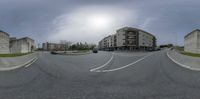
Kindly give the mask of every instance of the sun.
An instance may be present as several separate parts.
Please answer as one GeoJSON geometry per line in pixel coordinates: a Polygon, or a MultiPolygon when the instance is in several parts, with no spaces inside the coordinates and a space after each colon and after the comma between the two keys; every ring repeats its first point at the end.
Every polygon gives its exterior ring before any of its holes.
{"type": "Polygon", "coordinates": [[[107,15],[100,15],[96,14],[98,15],[93,15],[88,18],[89,22],[88,20],[88,24],[90,25],[90,27],[98,29],[108,28],[111,24],[111,18],[107,15]]]}

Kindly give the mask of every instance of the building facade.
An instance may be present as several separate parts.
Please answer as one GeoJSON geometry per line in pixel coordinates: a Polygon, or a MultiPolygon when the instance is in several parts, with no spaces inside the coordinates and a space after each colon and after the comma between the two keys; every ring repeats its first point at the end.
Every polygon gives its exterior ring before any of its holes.
{"type": "Polygon", "coordinates": [[[99,50],[104,50],[104,40],[103,38],[100,42],[99,40],[98,46],[99,50]]]}
{"type": "Polygon", "coordinates": [[[9,34],[5,32],[0,30],[0,53],[3,54],[10,53],[9,46],[9,34]]]}
{"type": "Polygon", "coordinates": [[[18,39],[15,37],[10,38],[8,33],[5,32],[0,30],[0,54],[4,54],[15,53],[25,53],[32,52],[35,48],[34,40],[28,37],[23,37],[25,38],[18,39]]]}
{"type": "Polygon", "coordinates": [[[35,47],[35,45],[34,40],[28,37],[23,37],[25,38],[18,39],[14,38],[10,38],[10,53],[26,53],[34,51],[35,47]]]}
{"type": "Polygon", "coordinates": [[[56,50],[59,51],[64,51],[65,49],[65,44],[61,44],[53,43],[45,42],[47,43],[43,43],[42,46],[43,50],[48,51],[56,50]]]}
{"type": "Polygon", "coordinates": [[[101,49],[118,50],[151,50],[155,49],[156,45],[156,37],[153,35],[143,30],[135,28],[129,27],[123,27],[125,28],[118,29],[116,32],[116,34],[109,36],[103,39],[98,43],[101,45],[103,45],[102,42],[106,42],[107,43],[103,43],[107,45],[101,46],[101,49]]]}
{"type": "Polygon", "coordinates": [[[110,50],[114,50],[116,47],[116,35],[115,34],[111,35],[111,36],[110,40],[111,38],[110,50]]]}
{"type": "Polygon", "coordinates": [[[199,53],[200,55],[200,30],[198,29],[195,30],[188,34],[184,37],[184,51],[194,53],[199,53]]]}

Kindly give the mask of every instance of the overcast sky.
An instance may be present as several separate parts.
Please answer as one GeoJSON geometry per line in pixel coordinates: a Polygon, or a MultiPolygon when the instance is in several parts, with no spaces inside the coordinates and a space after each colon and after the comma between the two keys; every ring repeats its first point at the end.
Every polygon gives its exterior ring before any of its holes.
{"type": "Polygon", "coordinates": [[[56,42],[60,40],[67,40],[75,42],[80,42],[96,43],[104,37],[111,34],[115,33],[116,29],[127,26],[139,28],[149,32],[153,34],[157,37],[158,44],[162,44],[171,43],[178,44],[182,45],[184,36],[188,33],[195,29],[200,28],[200,12],[199,14],[200,5],[199,7],[200,1],[198,0],[0,0],[0,30],[7,32],[12,36],[20,37],[27,36],[34,38],[37,42],[45,42],[47,41],[56,42]]]}

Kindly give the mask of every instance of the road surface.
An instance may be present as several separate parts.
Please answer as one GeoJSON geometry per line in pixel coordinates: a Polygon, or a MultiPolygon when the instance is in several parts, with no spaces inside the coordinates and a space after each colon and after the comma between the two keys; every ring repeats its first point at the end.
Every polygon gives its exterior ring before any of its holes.
{"type": "Polygon", "coordinates": [[[24,67],[16,70],[4,72],[0,72],[0,99],[200,99],[200,72],[192,71],[181,67],[171,61],[167,56],[165,51],[157,51],[159,52],[141,54],[123,53],[117,52],[119,53],[106,52],[100,52],[97,54],[93,54],[77,56],[69,56],[51,55],[47,53],[40,53],[39,58],[35,63],[28,67],[24,67]],[[142,58],[142,60],[124,68],[118,69],[113,71],[105,72],[91,72],[90,70],[101,66],[107,62],[113,56],[114,57],[111,62],[107,65],[99,69],[100,71],[107,70],[111,70],[125,66],[138,60],[142,58]]]}

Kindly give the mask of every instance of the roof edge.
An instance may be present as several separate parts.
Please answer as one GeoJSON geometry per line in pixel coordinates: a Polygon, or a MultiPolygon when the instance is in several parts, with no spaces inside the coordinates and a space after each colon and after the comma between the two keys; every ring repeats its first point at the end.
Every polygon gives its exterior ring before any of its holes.
{"type": "Polygon", "coordinates": [[[197,31],[199,31],[200,33],[200,29],[196,29],[184,36],[184,38],[185,38],[192,34],[193,33],[197,31]]]}
{"type": "Polygon", "coordinates": [[[6,34],[8,36],[10,36],[7,32],[0,30],[0,32],[6,34]]]}

